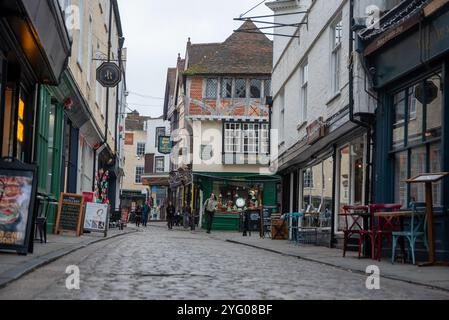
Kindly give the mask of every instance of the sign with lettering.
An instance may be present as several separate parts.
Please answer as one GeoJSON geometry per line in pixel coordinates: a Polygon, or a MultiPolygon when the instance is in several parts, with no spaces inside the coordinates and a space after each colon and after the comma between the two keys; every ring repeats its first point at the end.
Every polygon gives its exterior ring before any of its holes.
{"type": "Polygon", "coordinates": [[[33,218],[33,212],[36,194],[35,171],[35,167],[19,163],[12,160],[0,160],[0,249],[11,250],[16,251],[21,254],[32,253],[32,227],[34,223],[33,218]]]}
{"type": "Polygon", "coordinates": [[[104,87],[111,88],[115,87],[120,83],[121,79],[121,71],[118,65],[112,62],[104,62],[97,70],[97,81],[104,87]]]}
{"type": "Polygon", "coordinates": [[[55,232],[58,234],[62,231],[70,231],[75,232],[78,237],[81,236],[82,231],[81,228],[81,223],[83,219],[84,199],[82,195],[72,194],[68,194],[62,193],[59,202],[58,213],[55,232]]]}
{"type": "Polygon", "coordinates": [[[84,223],[84,229],[93,232],[100,232],[105,234],[105,236],[107,235],[108,225],[109,210],[109,206],[105,204],[91,203],[87,203],[86,205],[84,223]]]}
{"type": "Polygon", "coordinates": [[[307,141],[308,145],[312,145],[325,136],[325,127],[322,116],[319,119],[315,121],[310,125],[306,128],[307,132],[307,141]]]}
{"type": "Polygon", "coordinates": [[[159,139],[158,148],[158,152],[162,154],[170,154],[172,150],[172,144],[171,137],[169,136],[160,136],[159,139]]]}

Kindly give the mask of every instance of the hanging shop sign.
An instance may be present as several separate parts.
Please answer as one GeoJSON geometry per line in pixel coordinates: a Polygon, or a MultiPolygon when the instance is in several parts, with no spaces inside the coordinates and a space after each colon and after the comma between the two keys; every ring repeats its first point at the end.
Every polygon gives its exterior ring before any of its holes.
{"type": "Polygon", "coordinates": [[[103,87],[110,88],[116,87],[121,81],[121,71],[119,67],[116,63],[110,62],[103,62],[97,70],[97,80],[103,87]]]}
{"type": "Polygon", "coordinates": [[[36,167],[31,165],[27,165],[15,160],[7,159],[0,159],[0,249],[16,251],[20,254],[32,253],[33,249],[32,243],[33,239],[32,231],[34,223],[33,218],[33,212],[36,196],[36,167]]]}
{"type": "Polygon", "coordinates": [[[83,218],[84,204],[84,199],[83,195],[72,194],[68,194],[62,193],[60,197],[56,225],[55,233],[58,234],[65,231],[70,232],[75,232],[77,237],[81,236],[82,231],[81,226],[83,218]]]}
{"type": "Polygon", "coordinates": [[[84,223],[84,230],[95,232],[104,233],[105,238],[107,236],[108,228],[109,209],[109,205],[96,203],[87,203],[86,205],[84,223]]]}
{"type": "Polygon", "coordinates": [[[310,125],[306,128],[307,132],[307,141],[308,145],[312,145],[314,144],[321,139],[326,136],[325,124],[322,117],[319,118],[319,119],[315,121],[310,125]]]}
{"type": "Polygon", "coordinates": [[[169,136],[161,136],[159,137],[158,148],[158,152],[162,154],[170,154],[172,150],[172,144],[171,137],[169,136]]]}

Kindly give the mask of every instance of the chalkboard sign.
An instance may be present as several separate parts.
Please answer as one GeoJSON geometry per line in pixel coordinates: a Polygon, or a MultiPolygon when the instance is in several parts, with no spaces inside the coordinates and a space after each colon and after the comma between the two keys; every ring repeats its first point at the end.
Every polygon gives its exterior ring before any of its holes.
{"type": "Polygon", "coordinates": [[[58,234],[62,231],[71,231],[75,232],[77,236],[81,236],[81,225],[83,218],[84,199],[82,195],[70,194],[66,194],[62,193],[60,197],[59,203],[58,214],[56,225],[56,233],[58,234]]]}

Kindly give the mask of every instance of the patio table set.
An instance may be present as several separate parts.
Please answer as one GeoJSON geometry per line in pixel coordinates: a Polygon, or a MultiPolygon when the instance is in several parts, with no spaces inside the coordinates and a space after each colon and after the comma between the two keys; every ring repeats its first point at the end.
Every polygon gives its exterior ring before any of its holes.
{"type": "Polygon", "coordinates": [[[343,232],[344,236],[343,255],[345,258],[350,238],[356,238],[358,241],[358,255],[360,259],[363,253],[371,258],[381,261],[383,244],[386,239],[391,249],[391,262],[394,263],[396,258],[396,249],[399,241],[401,246],[403,256],[405,256],[405,245],[408,245],[408,261],[411,257],[412,264],[416,264],[415,252],[418,239],[422,239],[428,252],[427,229],[427,216],[425,208],[418,208],[416,203],[411,203],[408,209],[402,210],[402,204],[374,204],[367,206],[343,206],[343,212],[339,216],[343,218],[344,222],[343,232]],[[403,222],[407,219],[407,225],[403,222]]]}

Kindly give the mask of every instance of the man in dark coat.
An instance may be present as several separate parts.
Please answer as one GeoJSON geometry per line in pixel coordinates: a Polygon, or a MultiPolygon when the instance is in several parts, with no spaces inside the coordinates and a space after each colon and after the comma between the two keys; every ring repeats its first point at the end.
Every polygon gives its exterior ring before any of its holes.
{"type": "Polygon", "coordinates": [[[169,230],[173,229],[173,226],[175,214],[175,208],[170,200],[169,204],[166,209],[167,219],[168,224],[168,228],[169,230]]]}

